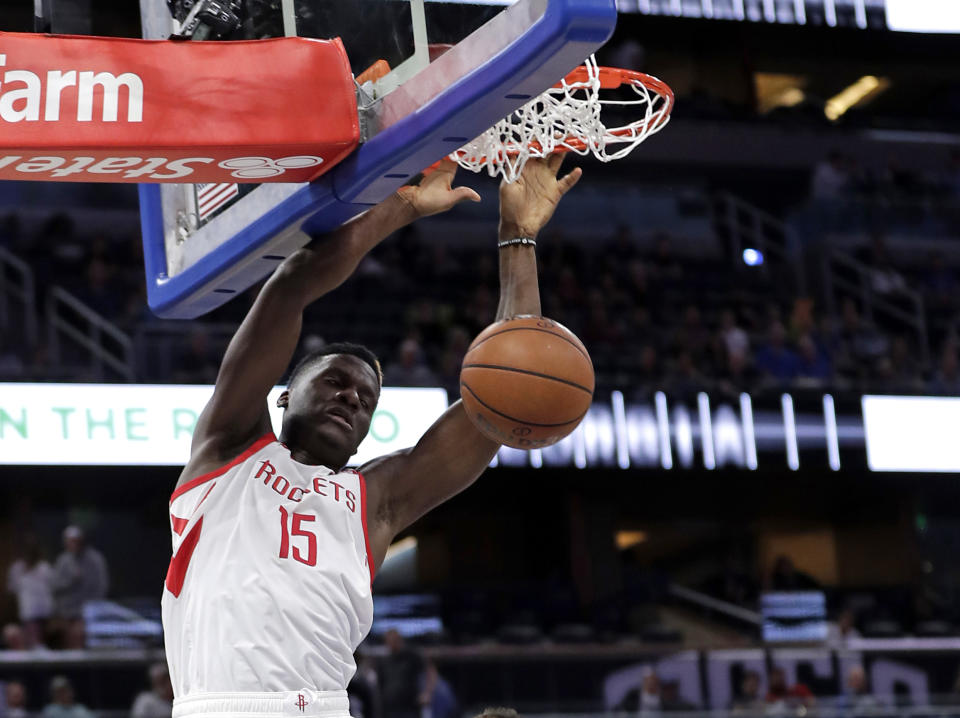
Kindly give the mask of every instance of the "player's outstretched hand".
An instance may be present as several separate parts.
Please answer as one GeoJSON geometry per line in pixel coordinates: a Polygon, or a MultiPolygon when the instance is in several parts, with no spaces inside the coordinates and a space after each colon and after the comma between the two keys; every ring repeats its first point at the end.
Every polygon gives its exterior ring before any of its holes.
{"type": "Polygon", "coordinates": [[[561,178],[557,177],[565,155],[558,153],[544,159],[532,158],[526,163],[520,176],[513,183],[502,182],[500,188],[500,236],[535,237],[551,218],[559,201],[579,181],[583,171],[577,167],[561,178]]]}
{"type": "Polygon", "coordinates": [[[461,202],[467,200],[479,202],[481,199],[477,192],[467,187],[452,187],[458,165],[446,157],[427,173],[418,185],[407,185],[398,190],[398,195],[408,203],[418,217],[424,217],[446,211],[461,202]]]}

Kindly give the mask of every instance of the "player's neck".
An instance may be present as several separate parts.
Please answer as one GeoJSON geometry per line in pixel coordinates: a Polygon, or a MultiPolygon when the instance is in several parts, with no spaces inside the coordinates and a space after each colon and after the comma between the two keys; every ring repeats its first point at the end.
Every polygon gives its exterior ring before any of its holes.
{"type": "Polygon", "coordinates": [[[335,456],[328,446],[312,446],[310,441],[299,436],[298,432],[292,431],[285,426],[279,438],[280,442],[289,450],[291,459],[299,463],[312,466],[323,466],[338,472],[346,462],[335,456]]]}

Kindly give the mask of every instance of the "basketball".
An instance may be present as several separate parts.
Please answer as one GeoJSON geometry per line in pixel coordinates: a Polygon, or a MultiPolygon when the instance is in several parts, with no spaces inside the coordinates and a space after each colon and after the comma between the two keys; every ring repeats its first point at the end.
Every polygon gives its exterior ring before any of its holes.
{"type": "Polygon", "coordinates": [[[475,338],[465,355],[460,374],[461,397],[468,415],[478,429],[491,439],[514,448],[531,449],[552,445],[572,432],[584,417],[591,404],[595,382],[593,365],[585,347],[573,333],[560,324],[546,317],[522,316],[496,322],[488,327],[475,338]]]}

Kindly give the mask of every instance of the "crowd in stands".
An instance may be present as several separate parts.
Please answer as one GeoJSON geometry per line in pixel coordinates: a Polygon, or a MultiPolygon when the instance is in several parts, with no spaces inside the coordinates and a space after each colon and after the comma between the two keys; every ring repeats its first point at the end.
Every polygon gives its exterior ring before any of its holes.
{"type": "Polygon", "coordinates": [[[3,629],[3,643],[9,650],[44,651],[50,648],[76,649],[85,647],[84,607],[88,602],[105,599],[108,590],[109,576],[107,562],[101,553],[87,543],[83,530],[73,524],[63,531],[63,550],[51,566],[44,558],[42,549],[34,537],[26,537],[20,548],[21,556],[11,563],[7,571],[6,588],[16,599],[19,622],[6,624],[3,629]]]}
{"type": "MultiPolygon", "coordinates": [[[[588,247],[565,240],[560,232],[545,233],[538,247],[543,311],[577,333],[589,349],[597,369],[599,390],[620,389],[640,397],[660,389],[678,397],[704,390],[728,395],[745,390],[823,388],[921,393],[955,393],[960,387],[957,336],[947,329],[931,337],[936,353],[926,364],[917,334],[909,328],[875,322],[856,297],[846,297],[829,313],[823,302],[785,292],[758,272],[731,270],[728,261],[677,255],[670,236],[640,237],[623,225],[608,238],[588,247]]],[[[361,266],[357,275],[328,298],[309,308],[305,320],[305,347],[343,339],[366,342],[382,357],[388,385],[441,385],[457,393],[459,364],[472,338],[495,317],[498,298],[496,251],[449,247],[422,236],[414,226],[379,247],[361,266]]],[[[138,241],[83,237],[65,216],[57,216],[43,230],[44,241],[25,238],[11,219],[0,228],[0,244],[26,257],[37,274],[39,287],[57,283],[132,336],[159,323],[146,307],[138,241]]],[[[135,373],[140,381],[211,382],[230,332],[213,333],[202,322],[178,325],[167,341],[171,368],[154,364],[157,353],[145,345],[135,373]]],[[[97,380],[72,366],[53,366],[43,340],[33,349],[0,339],[0,380],[97,380]]],[[[931,315],[953,319],[958,311],[958,272],[937,255],[923,274],[909,279],[924,296],[931,315]]],[[[905,278],[884,259],[882,239],[863,251],[875,261],[874,290],[894,296],[905,278]]],[[[241,320],[255,289],[204,319],[229,328],[241,320]]]]}
{"type": "Polygon", "coordinates": [[[941,171],[924,173],[909,169],[891,158],[881,168],[870,168],[862,166],[855,157],[835,149],[822,161],[816,165],[811,178],[811,198],[816,201],[850,201],[874,199],[886,201],[888,205],[906,204],[919,199],[954,201],[960,198],[960,150],[950,153],[941,171]]]}

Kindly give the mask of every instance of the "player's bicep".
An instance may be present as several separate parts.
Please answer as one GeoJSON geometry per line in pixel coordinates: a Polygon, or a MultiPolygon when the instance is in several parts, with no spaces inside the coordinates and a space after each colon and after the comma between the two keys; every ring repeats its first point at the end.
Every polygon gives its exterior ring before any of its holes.
{"type": "Polygon", "coordinates": [[[228,448],[260,435],[270,428],[265,398],[285,372],[298,342],[302,321],[302,305],[292,292],[285,291],[283,284],[284,277],[282,268],[266,284],[228,346],[218,374],[213,395],[199,417],[194,435],[194,451],[212,442],[228,448]]]}
{"type": "Polygon", "coordinates": [[[474,482],[489,464],[500,445],[485,437],[472,424],[458,401],[446,410],[414,447],[374,460],[360,469],[368,481],[370,522],[385,525],[384,534],[394,535],[411,524],[428,511],[465,489],[474,482]]]}

